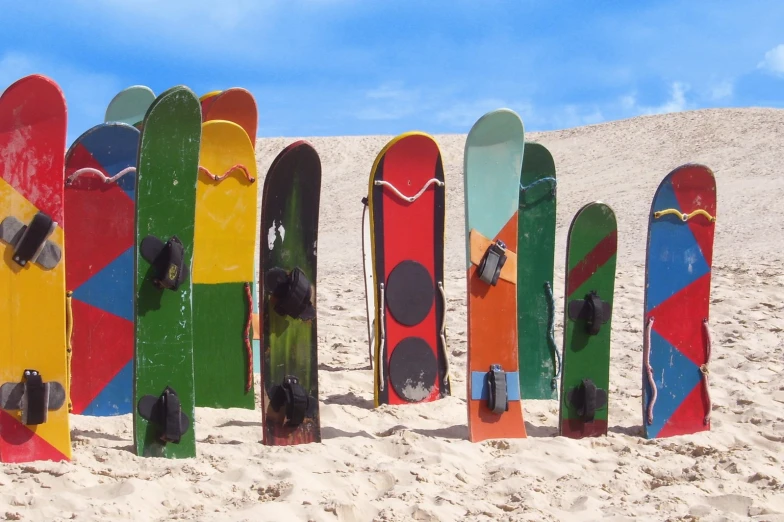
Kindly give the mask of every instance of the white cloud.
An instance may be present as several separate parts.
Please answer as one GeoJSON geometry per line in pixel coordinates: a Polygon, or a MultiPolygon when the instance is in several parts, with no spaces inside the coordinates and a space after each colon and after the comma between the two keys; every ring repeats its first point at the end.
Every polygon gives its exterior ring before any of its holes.
{"type": "Polygon", "coordinates": [[[693,106],[686,100],[686,93],[690,90],[690,86],[681,82],[673,82],[670,87],[670,97],[664,103],[654,106],[649,106],[638,104],[636,93],[632,93],[621,97],[618,102],[620,106],[626,113],[634,116],[641,115],[646,115],[661,114],[684,111],[693,106]]]}
{"type": "Polygon", "coordinates": [[[758,65],[757,67],[779,75],[784,75],[784,44],[779,44],[779,45],[766,52],[763,60],[758,65]]]}
{"type": "Polygon", "coordinates": [[[523,118],[524,126],[526,123],[525,112],[530,111],[530,105],[527,103],[516,102],[497,98],[485,98],[468,102],[461,102],[453,103],[449,106],[438,110],[435,114],[435,121],[453,128],[460,132],[467,132],[474,123],[482,116],[490,111],[502,108],[508,108],[517,112],[523,118]]]}
{"type": "Polygon", "coordinates": [[[734,85],[732,81],[728,80],[724,80],[710,86],[710,98],[714,101],[722,100],[728,98],[732,97],[734,90],[734,85]]]}

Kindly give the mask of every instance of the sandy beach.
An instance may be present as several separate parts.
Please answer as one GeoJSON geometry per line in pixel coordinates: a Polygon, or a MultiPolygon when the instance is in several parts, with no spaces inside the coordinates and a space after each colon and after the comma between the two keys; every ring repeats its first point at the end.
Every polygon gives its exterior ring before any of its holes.
{"type": "MultiPolygon", "coordinates": [[[[196,409],[197,458],[178,461],[140,458],[133,454],[131,415],[107,418],[71,416],[74,457],[71,463],[40,462],[0,466],[0,520],[50,521],[69,520],[332,521],[485,520],[610,521],[633,520],[689,521],[784,520],[784,354],[784,155],[784,109],[714,109],[642,117],[559,131],[527,134],[525,140],[543,143],[554,155],[558,179],[555,297],[557,310],[563,310],[565,237],[573,214],[584,204],[598,199],[612,206],[618,219],[618,258],[613,325],[608,437],[578,440],[557,437],[558,407],[557,401],[525,401],[523,407],[529,438],[471,443],[467,440],[465,392],[466,332],[463,190],[463,151],[466,135],[436,135],[443,157],[447,183],[446,288],[448,299],[447,334],[451,357],[453,397],[422,405],[373,408],[373,374],[369,366],[361,251],[361,202],[375,156],[392,136],[307,138],[320,154],[323,170],[319,246],[319,378],[323,443],[290,447],[267,447],[261,444],[261,411],[196,409]],[[672,169],[690,161],[711,167],[717,179],[718,203],[711,301],[713,356],[711,363],[712,432],[648,441],[642,437],[641,388],[643,285],[648,212],[657,183],[672,169]]],[[[279,151],[298,137],[258,139],[256,150],[260,176],[264,174],[279,151]]],[[[561,345],[563,317],[556,315],[555,339],[561,345]]]]}

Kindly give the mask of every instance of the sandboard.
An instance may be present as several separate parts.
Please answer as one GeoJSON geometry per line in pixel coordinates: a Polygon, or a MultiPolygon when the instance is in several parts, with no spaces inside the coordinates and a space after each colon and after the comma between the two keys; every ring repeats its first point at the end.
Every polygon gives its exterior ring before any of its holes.
{"type": "Polygon", "coordinates": [[[194,218],[201,129],[200,105],[194,93],[186,87],[178,86],[164,92],[152,104],[145,117],[140,140],[137,175],[135,303],[134,426],[134,439],[137,455],[176,458],[195,457],[194,416],[193,343],[192,312],[192,276],[190,270],[193,253],[194,218]]]}
{"type": "Polygon", "coordinates": [[[248,135],[255,150],[258,116],[257,106],[254,97],[248,90],[238,87],[234,87],[223,91],[214,91],[203,96],[201,100],[203,116],[203,121],[216,120],[224,120],[231,121],[241,126],[248,135]]]}
{"type": "Polygon", "coordinates": [[[467,315],[467,392],[469,440],[476,442],[492,438],[520,438],[526,436],[520,392],[518,365],[516,286],[517,273],[516,262],[520,181],[524,149],[524,128],[519,116],[511,110],[500,109],[485,114],[474,125],[468,134],[464,155],[464,187],[465,193],[467,285],[468,302],[467,315]]]}
{"type": "Polygon", "coordinates": [[[560,373],[560,355],[553,336],[555,309],[553,291],[553,284],[556,214],[556,173],[553,157],[542,144],[525,142],[518,213],[517,312],[518,322],[518,348],[521,399],[557,399],[560,373]]]}
{"type": "Polygon", "coordinates": [[[440,150],[434,139],[425,133],[409,132],[392,139],[377,156],[370,175],[368,195],[374,289],[376,335],[374,339],[375,406],[430,402],[450,395],[449,369],[445,334],[446,299],[443,278],[445,210],[445,191],[444,174],[440,150]]]}
{"type": "Polygon", "coordinates": [[[109,123],[125,123],[139,128],[141,125],[148,109],[155,99],[155,94],[150,88],[145,86],[136,85],[127,88],[120,92],[112,99],[107,108],[105,115],[104,122],[109,123]]]}
{"type": "Polygon", "coordinates": [[[371,244],[371,239],[370,216],[368,210],[368,199],[365,197],[362,198],[363,209],[362,216],[362,248],[364,284],[366,308],[366,314],[368,338],[370,368],[374,369],[374,343],[376,306],[374,286],[373,281],[373,262],[371,244]]]}
{"type": "Polygon", "coordinates": [[[67,264],[66,269],[66,288],[72,295],[73,324],[71,369],[72,381],[70,392],[74,414],[101,416],[123,415],[132,412],[134,331],[133,295],[134,291],[135,219],[135,189],[136,165],[140,133],[138,129],[123,123],[105,123],[93,127],[77,138],[66,154],[64,204],[69,223],[69,232],[66,237],[67,264]]]}
{"type": "Polygon", "coordinates": [[[193,273],[193,356],[197,407],[254,409],[253,358],[250,334],[253,309],[252,287],[255,277],[255,252],[257,203],[256,164],[253,146],[244,130],[232,121],[214,120],[203,123],[195,213],[193,273]]]}
{"type": "Polygon", "coordinates": [[[267,445],[290,445],[321,441],[318,395],[317,320],[317,247],[321,173],[321,164],[317,152],[306,141],[297,141],[285,148],[275,159],[270,167],[264,182],[261,211],[259,286],[260,306],[263,443],[267,445]]]}
{"type": "Polygon", "coordinates": [[[611,332],[617,249],[617,225],[612,208],[598,201],[583,206],[573,218],[567,239],[566,276],[564,310],[563,367],[561,379],[559,434],[571,438],[607,435],[611,332]]]}
{"type": "Polygon", "coordinates": [[[711,351],[709,326],[710,288],[717,201],[716,185],[712,170],[702,165],[686,164],[669,173],[660,184],[653,199],[649,221],[645,283],[643,373],[643,424],[646,438],[661,438],[710,430],[711,401],[709,392],[708,367],[711,351]]]}
{"type": "Polygon", "coordinates": [[[64,158],[66,144],[66,103],[60,88],[47,77],[32,75],[20,79],[5,90],[0,98],[0,235],[0,401],[0,463],[19,463],[41,460],[62,461],[71,459],[71,447],[67,398],[69,384],[67,366],[67,309],[66,305],[63,204],[64,158]]]}

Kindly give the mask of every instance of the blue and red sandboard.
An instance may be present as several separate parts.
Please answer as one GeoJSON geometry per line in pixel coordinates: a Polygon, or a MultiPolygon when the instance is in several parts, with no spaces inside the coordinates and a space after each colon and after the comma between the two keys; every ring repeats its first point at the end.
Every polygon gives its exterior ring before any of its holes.
{"type": "Polygon", "coordinates": [[[66,289],[72,293],[73,323],[71,373],[71,396],[74,414],[106,416],[132,413],[133,383],[134,325],[133,294],[134,290],[135,196],[135,172],[140,131],[127,123],[98,124],[76,139],[66,155],[65,211],[70,229],[66,239],[68,262],[66,269],[66,289]]]}
{"type": "Polygon", "coordinates": [[[650,215],[646,267],[642,399],[643,421],[646,438],[661,438],[709,430],[711,405],[706,368],[710,358],[710,336],[708,328],[710,287],[717,200],[715,179],[711,170],[703,165],[688,164],[675,169],[663,179],[654,197],[650,215]]]}

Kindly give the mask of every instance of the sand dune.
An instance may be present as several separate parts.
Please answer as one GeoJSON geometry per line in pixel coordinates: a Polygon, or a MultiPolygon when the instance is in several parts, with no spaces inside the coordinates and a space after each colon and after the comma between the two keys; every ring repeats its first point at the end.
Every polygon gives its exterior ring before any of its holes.
{"type": "MultiPolygon", "coordinates": [[[[74,462],[0,465],[0,520],[193,520],[218,521],[307,520],[320,521],[575,520],[784,520],[784,247],[782,229],[784,222],[784,111],[767,109],[721,109],[645,117],[555,132],[529,133],[526,139],[547,145],[555,158],[559,182],[555,296],[561,309],[566,232],[572,216],[584,203],[600,199],[614,208],[619,224],[618,276],[613,324],[609,436],[580,441],[556,437],[558,406],[555,401],[527,401],[523,404],[529,439],[470,443],[466,440],[465,369],[466,339],[462,166],[465,135],[438,135],[447,177],[446,288],[448,299],[447,329],[452,362],[453,396],[431,404],[373,409],[372,373],[368,364],[361,251],[361,203],[374,157],[391,136],[310,138],[322,157],[323,175],[319,261],[319,319],[322,444],[280,448],[262,446],[260,411],[197,409],[198,459],[179,461],[137,458],[132,452],[131,417],[99,418],[72,416],[74,462]],[[711,373],[712,432],[647,442],[641,435],[641,355],[644,261],[649,205],[657,184],[670,170],[686,162],[702,162],[714,170],[719,185],[711,316],[714,343],[711,373]]],[[[274,138],[257,142],[259,172],[265,172],[277,153],[295,138],[274,138]]],[[[556,321],[556,338],[560,345],[562,320],[556,321]]]]}

